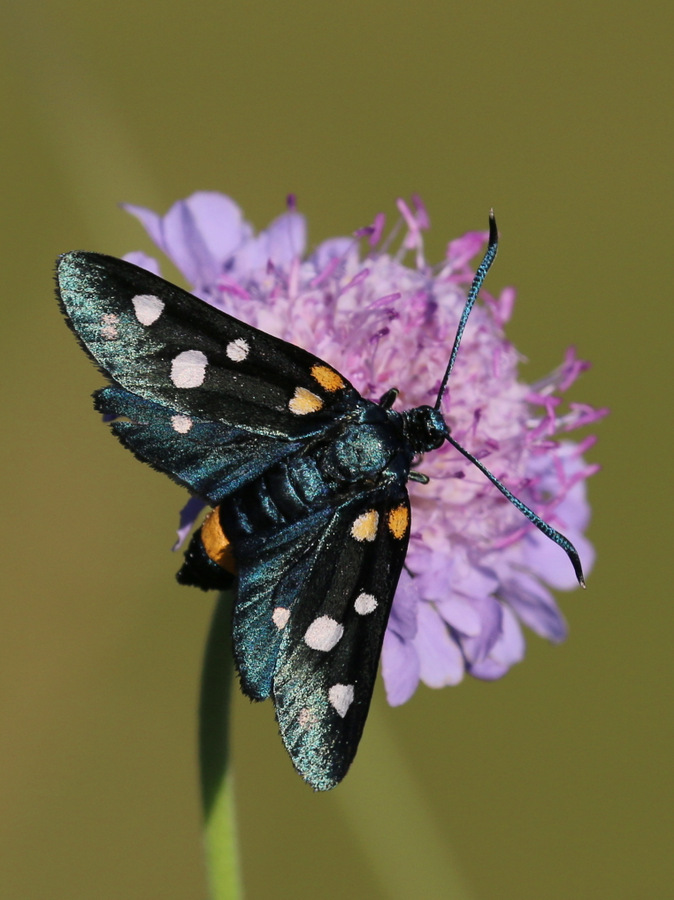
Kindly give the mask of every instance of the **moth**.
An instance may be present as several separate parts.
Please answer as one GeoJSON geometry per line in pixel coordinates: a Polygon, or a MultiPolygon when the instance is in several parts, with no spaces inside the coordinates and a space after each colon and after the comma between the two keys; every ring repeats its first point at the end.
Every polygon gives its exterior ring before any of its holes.
{"type": "Polygon", "coordinates": [[[149,272],[124,261],[95,253],[72,251],[57,260],[57,293],[67,320],[83,347],[111,382],[94,395],[96,408],[110,420],[113,433],[139,458],[173,478],[213,508],[192,538],[177,580],[206,589],[234,588],[233,647],[243,692],[254,701],[272,697],[283,741],[297,770],[314,789],[327,790],[340,783],[355,756],[369,708],[387,622],[411,532],[407,480],[429,483],[412,463],[447,442],[473,463],[533,524],[565,550],[582,585],[582,568],[575,547],[519,500],[452,436],[440,408],[470,312],[497,251],[497,229],[492,213],[488,247],[472,283],[435,404],[398,412],[392,408],[398,392],[392,387],[377,403],[363,397],[340,372],[310,353],[241,322],[149,272]]]}

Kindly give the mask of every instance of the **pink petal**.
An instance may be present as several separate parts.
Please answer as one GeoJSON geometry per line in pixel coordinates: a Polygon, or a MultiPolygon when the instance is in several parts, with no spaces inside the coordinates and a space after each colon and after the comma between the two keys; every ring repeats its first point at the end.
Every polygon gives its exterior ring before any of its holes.
{"type": "Polygon", "coordinates": [[[464,672],[464,662],[462,654],[457,644],[453,641],[445,624],[431,604],[421,602],[418,613],[418,631],[413,643],[420,661],[420,677],[428,686],[436,688],[457,684],[462,680],[464,672]]]}
{"type": "Polygon", "coordinates": [[[381,660],[383,677],[388,703],[392,706],[400,705],[408,701],[415,691],[419,682],[419,656],[412,642],[403,640],[391,631],[387,631],[384,640],[381,660]]]}

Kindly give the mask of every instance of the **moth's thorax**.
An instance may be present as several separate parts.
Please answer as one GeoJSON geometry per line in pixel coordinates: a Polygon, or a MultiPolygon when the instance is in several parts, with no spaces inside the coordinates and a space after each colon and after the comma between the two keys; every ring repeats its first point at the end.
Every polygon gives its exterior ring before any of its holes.
{"type": "Polygon", "coordinates": [[[385,415],[381,423],[362,421],[346,426],[338,436],[326,445],[320,457],[320,467],[325,479],[337,485],[364,482],[376,482],[380,476],[401,453],[406,458],[400,462],[409,467],[412,458],[402,443],[402,434],[399,428],[392,429],[389,417],[385,415]]]}
{"type": "Polygon", "coordinates": [[[423,453],[439,448],[446,439],[449,432],[448,427],[440,411],[430,406],[421,406],[402,412],[402,416],[404,436],[415,453],[423,453]]]}
{"type": "Polygon", "coordinates": [[[371,404],[360,408],[357,415],[342,422],[329,438],[318,442],[298,455],[270,466],[262,476],[230,494],[220,503],[220,513],[224,531],[230,539],[299,521],[319,510],[331,506],[356,492],[394,481],[405,483],[407,479],[415,451],[405,442],[403,414],[371,404]]]}

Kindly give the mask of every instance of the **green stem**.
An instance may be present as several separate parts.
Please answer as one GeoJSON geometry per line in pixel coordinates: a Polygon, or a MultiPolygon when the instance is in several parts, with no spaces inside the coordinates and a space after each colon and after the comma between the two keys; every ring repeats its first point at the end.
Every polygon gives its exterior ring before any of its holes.
{"type": "Polygon", "coordinates": [[[231,613],[233,598],[231,592],[220,594],[215,608],[206,647],[202,679],[199,714],[199,749],[202,801],[203,805],[205,846],[211,900],[239,900],[242,896],[239,866],[232,776],[229,747],[229,710],[234,669],[231,645],[231,613]]]}

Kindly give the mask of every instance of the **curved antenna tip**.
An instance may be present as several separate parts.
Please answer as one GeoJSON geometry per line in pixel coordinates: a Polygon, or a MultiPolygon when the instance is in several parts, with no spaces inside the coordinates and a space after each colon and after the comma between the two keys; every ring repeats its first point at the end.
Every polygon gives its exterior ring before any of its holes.
{"type": "Polygon", "coordinates": [[[585,590],[587,587],[579,556],[575,548],[565,537],[564,539],[564,543],[560,544],[567,553],[574,569],[578,583],[585,590]]]}
{"type": "Polygon", "coordinates": [[[498,231],[496,223],[495,216],[493,208],[489,211],[489,246],[492,246],[497,243],[498,239],[498,231]]]}

